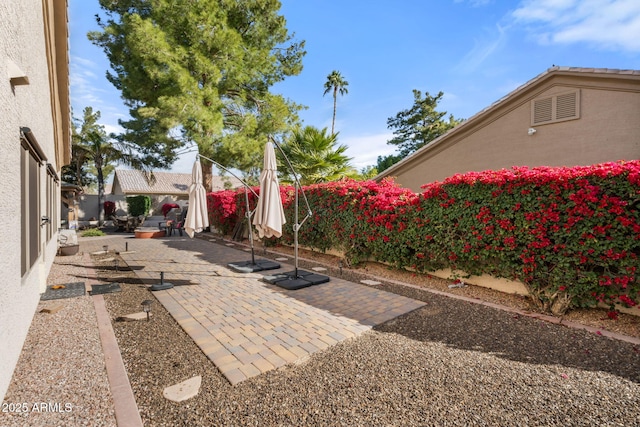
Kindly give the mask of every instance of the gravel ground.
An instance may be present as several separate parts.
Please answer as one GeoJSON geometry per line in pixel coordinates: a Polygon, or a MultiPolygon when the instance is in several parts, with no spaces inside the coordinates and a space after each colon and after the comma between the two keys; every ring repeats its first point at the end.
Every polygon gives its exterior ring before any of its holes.
{"type": "MultiPolygon", "coordinates": [[[[0,426],[112,426],[116,424],[111,396],[93,302],[90,296],[85,296],[40,302],[31,324],[20,358],[4,400],[0,420],[0,426]],[[59,311],[50,314],[41,312],[43,308],[49,308],[62,306],[59,311]]],[[[48,285],[84,281],[86,272],[82,255],[57,257],[48,278],[48,285]]]]}
{"type": "MultiPolygon", "coordinates": [[[[104,267],[97,271],[107,282],[111,276],[122,285],[122,292],[104,295],[143,422],[147,426],[295,426],[306,425],[329,426],[487,425],[514,426],[640,426],[640,346],[494,309],[441,296],[419,289],[394,285],[382,285],[382,289],[425,301],[425,307],[379,326],[357,338],[346,341],[314,355],[302,363],[287,366],[231,386],[161,305],[155,301],[151,322],[121,322],[114,320],[119,316],[139,311],[142,299],[156,299],[131,273],[104,267]],[[196,375],[202,375],[202,388],[197,396],[180,404],[163,399],[162,389],[196,375]]],[[[88,378],[97,383],[98,368],[68,370],[61,362],[49,367],[46,374],[33,375],[22,359],[7,397],[41,400],[44,394],[14,394],[14,384],[33,383],[35,387],[48,387],[47,383],[66,381],[63,391],[87,397],[82,402],[101,415],[113,413],[109,394],[105,390],[85,392],[88,378]]],[[[78,337],[97,333],[93,315],[68,325],[79,330],[64,341],[72,341],[76,352],[78,337]]],[[[68,421],[59,416],[50,425],[113,425],[109,419],[68,421]]],[[[49,330],[32,326],[27,341],[49,339],[49,330]]],[[[12,425],[49,425],[14,421],[12,425]]],[[[34,346],[36,351],[52,347],[34,346]]],[[[0,426],[6,419],[0,415],[0,426]]]]}
{"type": "MultiPolygon", "coordinates": [[[[493,425],[606,425],[640,426],[640,348],[631,344],[470,303],[458,301],[414,288],[384,285],[383,289],[427,302],[427,306],[380,326],[356,339],[349,340],[314,355],[303,363],[288,366],[231,386],[159,303],[154,304],[152,322],[115,322],[114,327],[144,423],[150,426],[230,425],[285,426],[314,425],[322,426],[493,425]],[[181,403],[173,403],[162,398],[163,388],[200,374],[203,378],[200,395],[181,403]]],[[[144,286],[130,282],[121,293],[106,296],[107,306],[113,318],[139,309],[140,301],[153,296],[144,286]]]]}

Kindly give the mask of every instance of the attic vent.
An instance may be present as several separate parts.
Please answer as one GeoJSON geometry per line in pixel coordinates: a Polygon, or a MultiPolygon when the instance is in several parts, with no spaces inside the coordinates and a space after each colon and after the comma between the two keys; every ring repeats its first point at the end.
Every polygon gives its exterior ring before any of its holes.
{"type": "Polygon", "coordinates": [[[552,123],[569,120],[578,119],[580,115],[579,106],[580,91],[574,91],[550,97],[538,99],[532,101],[532,110],[531,125],[538,125],[552,123]]]}
{"type": "Polygon", "coordinates": [[[553,98],[546,98],[534,102],[534,120],[533,124],[537,124],[553,120],[552,109],[552,104],[553,98]]]}

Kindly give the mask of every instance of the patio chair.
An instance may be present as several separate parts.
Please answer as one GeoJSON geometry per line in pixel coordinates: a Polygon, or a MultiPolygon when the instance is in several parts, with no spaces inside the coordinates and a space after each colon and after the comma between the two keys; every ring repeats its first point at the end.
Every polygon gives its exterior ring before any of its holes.
{"type": "Polygon", "coordinates": [[[164,230],[165,232],[165,236],[172,236],[176,230],[178,231],[180,236],[184,236],[183,235],[184,226],[186,218],[187,210],[186,208],[179,213],[175,217],[175,219],[169,219],[163,222],[159,222],[159,229],[164,230]]]}

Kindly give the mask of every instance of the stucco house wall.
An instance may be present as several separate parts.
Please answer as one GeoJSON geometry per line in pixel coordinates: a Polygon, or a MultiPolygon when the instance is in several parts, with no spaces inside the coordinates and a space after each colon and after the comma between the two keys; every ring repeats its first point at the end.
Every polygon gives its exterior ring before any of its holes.
{"type": "Polygon", "coordinates": [[[610,161],[637,159],[640,153],[640,72],[623,73],[617,70],[600,72],[587,69],[566,69],[557,67],[549,70],[403,160],[379,175],[377,179],[392,175],[399,184],[419,193],[422,184],[442,180],[457,173],[507,168],[514,166],[566,166],[587,165],[610,161]],[[572,92],[578,92],[579,118],[544,124],[532,124],[533,101],[572,92]]]}
{"type": "Polygon", "coordinates": [[[57,223],[29,229],[30,236],[39,236],[36,259],[23,274],[24,220],[54,212],[52,220],[59,221],[59,199],[59,184],[51,177],[60,175],[60,169],[69,159],[70,147],[68,87],[67,12],[67,0],[22,0],[0,2],[0,118],[0,183],[0,214],[5,226],[0,228],[0,268],[3,278],[0,288],[0,400],[4,398],[42,291],[46,289],[46,280],[57,250],[57,223]],[[38,172],[31,181],[39,183],[40,191],[35,193],[40,209],[22,212],[24,151],[21,144],[24,128],[29,128],[46,160],[39,165],[38,172]],[[57,201],[58,206],[50,206],[57,201]]]}

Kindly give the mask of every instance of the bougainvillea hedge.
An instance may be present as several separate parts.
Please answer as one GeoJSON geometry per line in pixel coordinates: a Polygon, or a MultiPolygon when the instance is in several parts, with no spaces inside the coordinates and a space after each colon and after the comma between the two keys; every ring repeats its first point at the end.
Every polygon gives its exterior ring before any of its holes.
{"type": "MultiPolygon", "coordinates": [[[[609,304],[617,302],[633,307],[640,299],[639,267],[640,245],[640,160],[567,168],[513,168],[508,170],[475,172],[452,176],[444,181],[425,185],[422,193],[416,194],[398,187],[391,181],[343,181],[308,186],[304,189],[314,214],[301,228],[299,234],[300,244],[322,250],[334,249],[342,251],[351,262],[372,259],[426,272],[446,268],[463,271],[469,274],[487,274],[521,281],[528,289],[533,299],[542,309],[559,314],[574,306],[592,306],[599,301],[609,304]]],[[[212,224],[227,233],[238,219],[237,206],[244,206],[244,192],[215,192],[209,195],[212,224]]],[[[281,190],[288,222],[282,242],[292,243],[293,203],[294,189],[284,186],[281,190]]],[[[301,197],[301,219],[306,210],[301,197]]]]}

